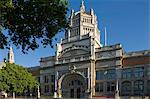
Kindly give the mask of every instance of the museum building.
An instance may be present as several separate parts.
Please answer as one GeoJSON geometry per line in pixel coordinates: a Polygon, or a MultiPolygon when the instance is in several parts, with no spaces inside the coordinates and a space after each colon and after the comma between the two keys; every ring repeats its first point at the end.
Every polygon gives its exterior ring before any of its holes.
{"type": "Polygon", "coordinates": [[[89,13],[85,9],[83,0],[80,7],[80,11],[76,12],[75,13],[73,9],[69,18],[71,28],[65,33],[65,38],[60,41],[56,46],[56,52],[55,56],[42,57],[40,60],[40,66],[30,68],[31,73],[39,79],[40,85],[40,89],[41,95],[50,95],[55,97],[72,98],[84,98],[98,96],[114,96],[117,94],[120,96],[150,96],[150,50],[147,50],[132,52],[125,53],[122,48],[121,44],[110,45],[108,46],[102,46],[100,38],[100,30],[98,29],[97,18],[92,8],[89,13]]]}

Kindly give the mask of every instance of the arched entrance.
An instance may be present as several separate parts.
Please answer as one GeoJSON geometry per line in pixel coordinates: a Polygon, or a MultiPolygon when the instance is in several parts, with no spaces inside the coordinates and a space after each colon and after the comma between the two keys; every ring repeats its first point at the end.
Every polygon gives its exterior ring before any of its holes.
{"type": "Polygon", "coordinates": [[[84,98],[85,96],[85,92],[87,87],[86,80],[84,76],[78,73],[68,73],[70,74],[66,74],[62,76],[60,81],[59,82],[59,90],[60,88],[59,93],[60,91],[59,95],[61,92],[61,96],[64,98],[84,98]]]}

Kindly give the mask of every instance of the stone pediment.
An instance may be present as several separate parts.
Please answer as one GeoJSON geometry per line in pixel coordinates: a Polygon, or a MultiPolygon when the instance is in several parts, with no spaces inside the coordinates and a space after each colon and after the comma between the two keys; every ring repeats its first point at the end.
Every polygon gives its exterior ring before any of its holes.
{"type": "Polygon", "coordinates": [[[59,58],[68,57],[80,55],[87,54],[89,53],[88,48],[88,47],[81,45],[83,46],[79,45],[72,45],[72,46],[63,50],[60,55],[59,58]]]}

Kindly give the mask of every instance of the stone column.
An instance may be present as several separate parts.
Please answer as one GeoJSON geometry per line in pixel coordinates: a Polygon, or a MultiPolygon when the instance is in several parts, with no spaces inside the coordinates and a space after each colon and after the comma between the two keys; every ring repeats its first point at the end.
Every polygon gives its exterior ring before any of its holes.
{"type": "Polygon", "coordinates": [[[104,91],[104,95],[106,95],[107,89],[107,83],[108,82],[104,81],[104,86],[103,84],[104,91]]]}
{"type": "Polygon", "coordinates": [[[144,80],[144,90],[143,95],[144,97],[147,93],[147,86],[148,88],[147,83],[149,81],[145,80],[144,80]]]}
{"type": "Polygon", "coordinates": [[[120,68],[118,67],[116,67],[116,88],[115,95],[115,99],[120,99],[119,92],[119,80],[121,73],[120,72],[120,68]]]}
{"type": "Polygon", "coordinates": [[[91,67],[88,67],[88,81],[87,85],[88,83],[87,87],[88,87],[87,91],[87,95],[88,97],[86,98],[91,98],[91,90],[92,92],[91,87],[91,69],[90,71],[91,67]]]}
{"type": "Polygon", "coordinates": [[[134,81],[131,81],[131,95],[134,95],[134,81]]]}
{"type": "Polygon", "coordinates": [[[58,71],[56,71],[55,74],[55,89],[53,98],[57,98],[58,96],[57,94],[58,88],[57,89],[58,85],[57,87],[58,79],[58,71]]]}

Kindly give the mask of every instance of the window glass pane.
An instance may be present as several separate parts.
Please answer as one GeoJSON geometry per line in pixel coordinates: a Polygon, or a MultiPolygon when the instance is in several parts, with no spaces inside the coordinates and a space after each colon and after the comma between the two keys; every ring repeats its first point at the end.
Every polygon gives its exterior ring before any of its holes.
{"type": "Polygon", "coordinates": [[[55,88],[54,85],[51,85],[51,93],[54,93],[55,88]]]}
{"type": "Polygon", "coordinates": [[[124,91],[131,91],[131,83],[129,82],[124,82],[122,85],[123,92],[124,91]]]}
{"type": "Polygon", "coordinates": [[[96,83],[95,90],[97,92],[99,92],[99,85],[100,84],[96,83]]]}
{"type": "Polygon", "coordinates": [[[103,92],[103,83],[100,83],[100,87],[99,85],[100,89],[100,92],[103,92]]]}
{"type": "Polygon", "coordinates": [[[96,80],[102,80],[103,79],[104,73],[103,71],[96,71],[96,80]]]}
{"type": "Polygon", "coordinates": [[[134,84],[134,94],[137,95],[142,95],[142,94],[144,90],[144,82],[142,81],[135,81],[134,84]]]}
{"type": "Polygon", "coordinates": [[[121,91],[122,95],[129,95],[131,92],[131,88],[132,90],[131,86],[131,82],[127,81],[123,82],[122,81],[121,91]]]}
{"type": "Polygon", "coordinates": [[[144,68],[142,67],[137,67],[139,68],[134,68],[134,77],[144,77],[144,68]]]}
{"type": "Polygon", "coordinates": [[[55,76],[53,75],[51,75],[51,82],[54,82],[55,78],[55,76]]]}
{"type": "Polygon", "coordinates": [[[150,67],[147,67],[147,74],[149,78],[150,76],[150,67]]]}
{"type": "Polygon", "coordinates": [[[124,79],[131,78],[131,69],[127,68],[129,69],[123,69],[122,72],[122,78],[124,79]]]}
{"type": "Polygon", "coordinates": [[[107,91],[109,92],[112,91],[110,92],[115,91],[115,83],[113,82],[107,82],[107,91]]]}
{"type": "Polygon", "coordinates": [[[150,79],[147,83],[148,88],[148,92],[150,92],[150,79]]]}
{"type": "Polygon", "coordinates": [[[45,85],[45,93],[48,93],[49,91],[49,85],[45,85]]]}
{"type": "Polygon", "coordinates": [[[103,83],[102,82],[100,83],[96,83],[95,91],[98,92],[103,92],[103,83]]]}
{"type": "Polygon", "coordinates": [[[107,70],[107,72],[105,74],[107,79],[115,79],[116,75],[115,73],[115,69],[109,69],[111,70],[107,70]]]}
{"type": "Polygon", "coordinates": [[[48,76],[44,76],[44,82],[47,83],[49,82],[48,76]]]}

